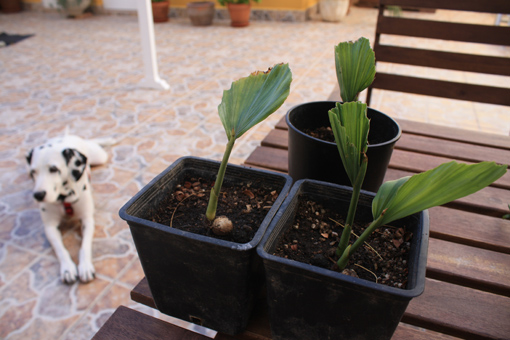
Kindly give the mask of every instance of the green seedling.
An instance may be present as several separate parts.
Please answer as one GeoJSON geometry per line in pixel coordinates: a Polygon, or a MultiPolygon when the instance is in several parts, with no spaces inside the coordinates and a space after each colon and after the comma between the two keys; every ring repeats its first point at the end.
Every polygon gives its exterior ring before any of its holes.
{"type": "Polygon", "coordinates": [[[224,91],[222,101],[218,107],[219,115],[227,136],[228,141],[214,186],[211,192],[206,214],[207,219],[214,224],[218,223],[217,229],[221,234],[224,225],[231,229],[228,225],[230,221],[224,218],[215,221],[218,201],[228,161],[234,145],[235,141],[251,128],[265,119],[279,108],[289,95],[292,75],[288,64],[279,64],[265,72],[257,71],[246,77],[233,82],[229,90],[224,91]]]}
{"type": "Polygon", "coordinates": [[[454,161],[442,164],[435,168],[422,173],[383,183],[372,202],[373,221],[357,240],[350,245],[350,237],[362,184],[365,176],[368,160],[366,155],[370,122],[366,115],[367,105],[357,101],[359,93],[370,85],[375,76],[375,57],[367,39],[362,38],[357,41],[341,43],[335,47],[335,61],[342,99],[346,102],[336,104],[335,108],[329,111],[329,118],[343,165],[353,188],[353,192],[345,224],[336,253],[339,258],[337,264],[341,271],[347,266],[350,255],[354,252],[367,240],[371,233],[381,226],[429,208],[441,205],[474,193],[491,184],[506,173],[508,165],[498,165],[493,162],[484,162],[470,165],[458,163],[454,161]]]}

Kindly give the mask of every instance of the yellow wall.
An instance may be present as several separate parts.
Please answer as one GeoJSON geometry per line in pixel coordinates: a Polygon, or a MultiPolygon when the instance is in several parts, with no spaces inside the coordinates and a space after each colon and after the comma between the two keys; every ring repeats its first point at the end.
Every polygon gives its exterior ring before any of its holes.
{"type": "MultiPolygon", "coordinates": [[[[319,0],[261,0],[261,2],[257,3],[253,1],[251,3],[252,8],[260,9],[277,10],[305,10],[309,8],[318,3],[319,0]]],[[[188,2],[195,2],[192,0],[171,0],[171,6],[180,7],[185,7],[188,2]]],[[[222,8],[217,1],[216,2],[216,7],[222,8]]],[[[196,0],[194,1],[200,1],[196,0]]]]}
{"type": "MultiPolygon", "coordinates": [[[[261,3],[251,2],[252,8],[260,9],[277,10],[305,10],[309,8],[318,3],[319,0],[261,0],[261,3]]],[[[194,2],[194,0],[170,0],[170,7],[186,7],[187,2],[194,2]]],[[[23,0],[23,2],[32,4],[37,3],[41,3],[43,0],[23,0]]],[[[103,0],[92,0],[93,5],[99,6],[103,6],[103,0]]],[[[223,8],[219,4],[216,0],[216,8],[223,8]]]]}

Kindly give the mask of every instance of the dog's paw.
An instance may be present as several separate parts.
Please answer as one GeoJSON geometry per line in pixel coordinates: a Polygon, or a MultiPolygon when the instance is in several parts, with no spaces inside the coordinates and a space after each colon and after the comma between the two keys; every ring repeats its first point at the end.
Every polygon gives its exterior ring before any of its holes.
{"type": "Polygon", "coordinates": [[[61,280],[63,283],[70,284],[75,283],[78,278],[78,272],[76,266],[73,262],[72,262],[65,264],[61,264],[60,273],[61,280]]]}
{"type": "Polygon", "coordinates": [[[79,278],[81,282],[86,283],[91,281],[96,278],[95,277],[95,269],[92,263],[88,261],[81,261],[78,267],[79,278]]]}

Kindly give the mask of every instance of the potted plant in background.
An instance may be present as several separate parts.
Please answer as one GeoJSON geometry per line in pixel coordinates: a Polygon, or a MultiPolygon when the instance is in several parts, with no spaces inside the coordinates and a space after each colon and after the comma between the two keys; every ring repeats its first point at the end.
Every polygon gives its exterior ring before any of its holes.
{"type": "Polygon", "coordinates": [[[89,8],[91,4],[91,0],[57,0],[57,3],[60,9],[66,17],[78,17],[84,14],[89,8]]]}
{"type": "Polygon", "coordinates": [[[255,298],[263,282],[262,263],[256,255],[256,248],[268,225],[290,188],[292,180],[287,175],[227,164],[229,156],[236,140],[253,126],[266,118],[280,107],[288,96],[292,77],[288,65],[280,64],[265,72],[256,72],[233,83],[230,90],[224,92],[222,101],[218,109],[228,140],[222,163],[193,157],[181,158],[154,179],[121,208],[120,216],[128,222],[141,263],[157,307],[162,312],[228,334],[234,334],[243,330],[248,322],[255,298]]]}
{"type": "Polygon", "coordinates": [[[210,1],[196,1],[187,3],[187,12],[189,17],[191,21],[194,26],[208,26],[212,24],[214,18],[215,12],[215,6],[214,2],[210,1]]]}
{"type": "Polygon", "coordinates": [[[168,16],[169,12],[170,0],[151,0],[152,7],[153,19],[155,23],[167,22],[168,20],[168,16]]]}
{"type": "Polygon", "coordinates": [[[350,4],[351,0],[320,0],[319,5],[321,16],[324,21],[337,22],[342,20],[348,13],[350,8],[350,4]]]}
{"type": "MultiPolygon", "coordinates": [[[[298,180],[269,227],[267,233],[257,250],[264,262],[271,329],[274,340],[355,339],[390,339],[411,299],[421,294],[424,290],[429,226],[427,209],[471,194],[489,185],[506,173],[507,166],[488,162],[470,165],[453,162],[446,163],[426,172],[384,183],[376,194],[361,191],[361,185],[367,171],[368,158],[366,154],[370,124],[366,104],[359,102],[338,103],[328,113],[343,166],[353,188],[311,180],[298,180]]],[[[343,43],[338,46],[340,57],[350,59],[348,68],[343,67],[343,72],[353,72],[344,84],[344,91],[358,93],[367,76],[355,72],[359,69],[355,58],[363,59],[355,43],[343,43]]]]}
{"type": "MultiPolygon", "coordinates": [[[[218,0],[219,4],[223,6],[227,6],[230,15],[231,21],[231,27],[245,27],[249,25],[250,16],[251,10],[250,0],[218,0]]],[[[260,3],[261,0],[251,0],[260,3]]]]}
{"type": "MultiPolygon", "coordinates": [[[[349,185],[349,180],[343,168],[330,126],[328,111],[336,106],[336,101],[321,101],[301,104],[290,109],[286,116],[286,121],[288,125],[288,161],[289,175],[295,180],[306,178],[330,182],[345,185],[349,185]]],[[[383,181],[395,144],[401,136],[401,129],[395,120],[381,112],[368,108],[367,114],[370,119],[370,132],[368,136],[369,144],[367,154],[370,161],[367,170],[367,175],[361,188],[375,193],[383,181]]],[[[335,46],[335,61],[337,77],[340,86],[341,96],[344,102],[356,101],[360,92],[366,88],[372,83],[375,76],[375,56],[368,39],[362,38],[357,41],[353,50],[354,55],[352,59],[341,58],[339,46],[335,46]],[[354,93],[348,92],[345,88],[347,79],[356,79],[349,73],[353,66],[347,63],[354,60],[361,69],[362,74],[366,75],[365,82],[359,86],[359,92],[354,93]]]]}

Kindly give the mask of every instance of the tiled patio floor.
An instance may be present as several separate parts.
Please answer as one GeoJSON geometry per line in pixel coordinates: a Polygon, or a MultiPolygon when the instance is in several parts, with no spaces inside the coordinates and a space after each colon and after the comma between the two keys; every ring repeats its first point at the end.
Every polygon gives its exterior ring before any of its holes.
{"type": "MultiPolygon", "coordinates": [[[[118,217],[118,209],[146,183],[180,156],[191,155],[220,159],[226,140],[216,109],[221,100],[222,91],[229,88],[232,81],[257,70],[264,70],[276,63],[288,62],[293,72],[293,82],[290,96],[282,108],[265,122],[245,135],[238,141],[231,158],[231,163],[242,163],[265,135],[291,106],[304,102],[327,99],[336,81],[332,47],[339,42],[364,36],[373,40],[377,10],[355,8],[342,23],[307,22],[303,23],[254,22],[246,29],[230,29],[228,21],[220,21],[207,28],[192,27],[187,20],[179,19],[155,26],[160,75],[170,84],[170,91],[143,90],[137,84],[144,77],[137,20],[135,16],[96,16],[82,20],[67,20],[56,14],[27,12],[0,16],[0,30],[12,34],[35,34],[35,36],[0,50],[0,339],[90,339],[118,305],[122,304],[150,313],[154,312],[130,301],[129,291],[143,276],[127,224],[118,217]],[[32,184],[26,170],[24,156],[28,150],[49,138],[63,134],[66,129],[85,138],[114,137],[118,143],[107,149],[110,159],[107,165],[92,169],[92,178],[96,210],[96,226],[93,255],[98,278],[89,284],[64,285],[59,281],[56,257],[45,237],[37,207],[30,195],[32,184]]],[[[423,97],[376,93],[372,106],[394,116],[508,135],[510,128],[510,108],[438,100],[427,100],[423,97]]],[[[75,226],[65,225],[65,243],[76,261],[80,236],[75,226]]],[[[510,55],[509,49],[499,51],[504,55],[510,55]]]]}

